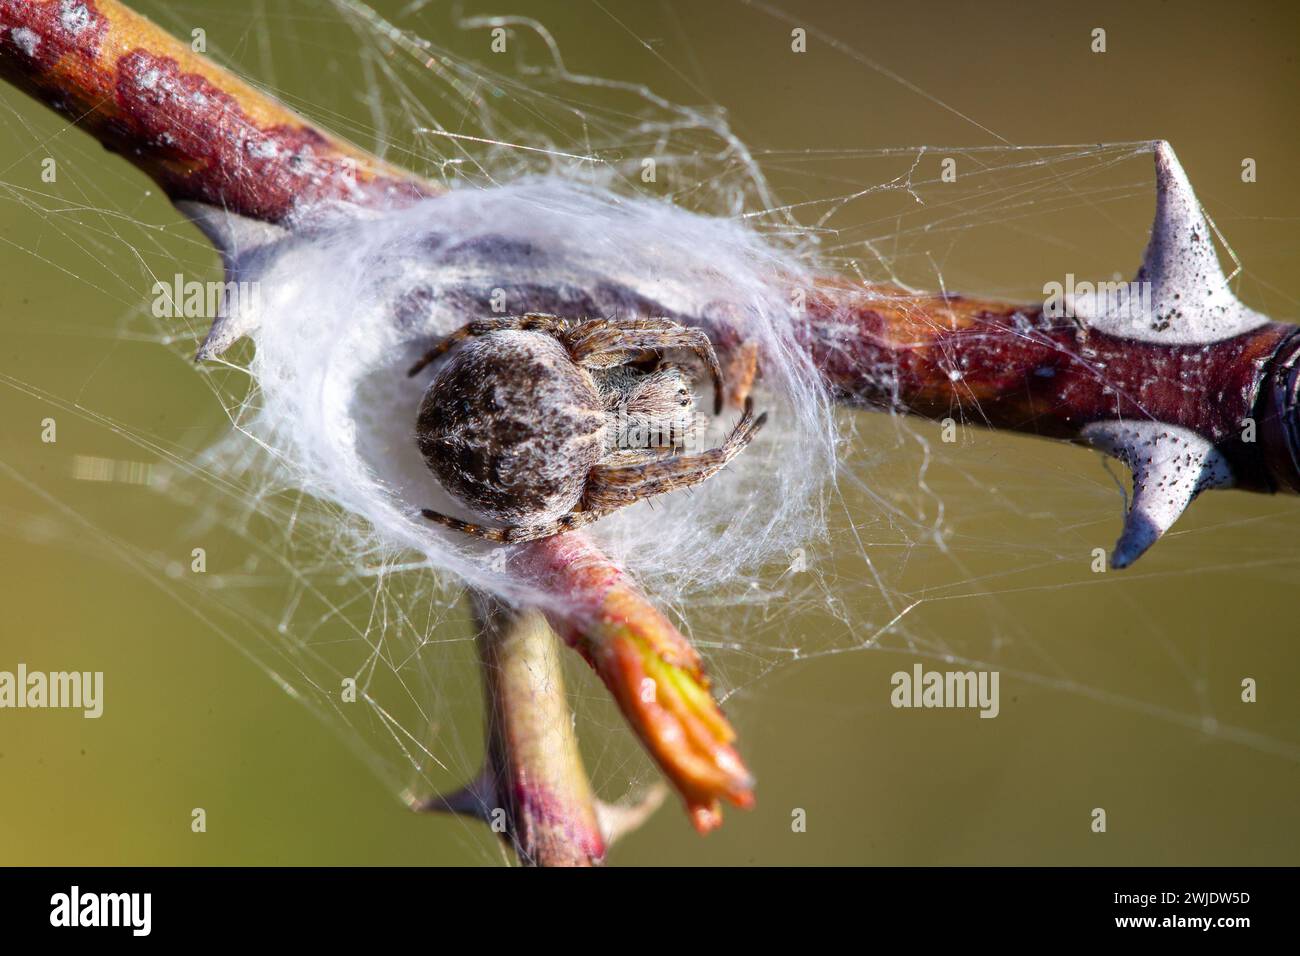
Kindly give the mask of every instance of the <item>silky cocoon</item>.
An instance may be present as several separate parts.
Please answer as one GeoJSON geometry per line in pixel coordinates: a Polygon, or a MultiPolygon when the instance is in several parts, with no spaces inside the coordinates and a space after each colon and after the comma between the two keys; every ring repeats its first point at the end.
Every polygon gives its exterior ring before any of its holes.
{"type": "MultiPolygon", "coordinates": [[[[262,241],[226,239],[231,278],[257,283],[258,292],[227,329],[251,335],[256,345],[250,368],[259,390],[255,414],[243,427],[269,454],[275,484],[298,488],[363,520],[348,526],[357,553],[419,551],[436,571],[511,602],[548,600],[506,573],[505,550],[430,524],[418,510],[466,513],[438,485],[419,454],[414,435],[416,412],[429,375],[406,376],[412,361],[438,339],[474,319],[531,310],[593,318],[658,313],[707,328],[715,341],[756,343],[761,379],[754,401],[770,420],[756,441],[720,474],[693,489],[638,502],[590,525],[587,531],[661,599],[675,601],[748,579],[772,561],[786,565],[790,551],[825,533],[824,488],[835,472],[837,425],[821,379],[795,338],[798,290],[811,285],[798,260],[738,222],[693,214],[661,201],[622,197],[602,189],[554,178],[535,178],[496,188],[454,190],[403,208],[378,211],[335,205],[303,210],[289,231],[262,241]]],[[[718,443],[738,415],[732,409],[710,422],[700,447],[718,443]]]]}

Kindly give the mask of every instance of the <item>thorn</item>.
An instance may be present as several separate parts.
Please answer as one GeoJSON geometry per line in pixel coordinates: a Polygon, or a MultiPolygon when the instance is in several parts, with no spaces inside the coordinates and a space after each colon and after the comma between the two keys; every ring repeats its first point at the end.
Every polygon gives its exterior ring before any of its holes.
{"type": "Polygon", "coordinates": [[[1121,569],[1129,566],[1151,547],[1174,523],[1198,494],[1205,489],[1229,487],[1235,483],[1229,463],[1209,440],[1187,429],[1157,421],[1099,422],[1084,427],[1080,436],[1093,446],[1128,465],[1133,474],[1133,495],[1121,535],[1112,554],[1112,568],[1121,569]]]}
{"type": "Polygon", "coordinates": [[[254,219],[202,202],[183,200],[174,203],[176,208],[200,229],[227,262],[237,259],[254,250],[281,240],[289,235],[288,230],[282,226],[254,219]]]}
{"type": "Polygon", "coordinates": [[[645,791],[626,802],[612,804],[597,800],[596,807],[598,824],[607,848],[613,845],[617,840],[642,826],[662,805],[668,793],[668,786],[661,781],[653,785],[645,791]]]}
{"type": "MultiPolygon", "coordinates": [[[[205,203],[183,200],[175,203],[176,208],[200,229],[222,256],[226,283],[241,281],[248,272],[256,275],[258,269],[249,269],[250,264],[289,236],[288,230],[281,226],[252,219],[205,203]]],[[[218,357],[238,339],[254,330],[260,318],[252,308],[236,307],[233,311],[216,317],[210,330],[195,356],[195,363],[218,357]]]]}
{"type": "Polygon", "coordinates": [[[403,800],[413,811],[421,813],[442,812],[471,817],[484,822],[491,822],[491,813],[500,803],[497,797],[493,776],[484,770],[472,781],[463,787],[448,794],[438,794],[428,797],[419,797],[409,790],[403,794],[403,800]]]}
{"type": "Polygon", "coordinates": [[[1075,314],[1098,332],[1131,339],[1169,344],[1201,344],[1234,337],[1268,322],[1267,318],[1238,301],[1220,265],[1211,229],[1189,181],[1170,144],[1158,140],[1153,149],[1156,171],[1156,208],[1151,234],[1142,264],[1133,283],[1123,283],[1078,296],[1073,303],[1075,314]]]}
{"type": "Polygon", "coordinates": [[[256,323],[238,313],[233,315],[218,316],[214,321],[204,341],[196,352],[194,359],[195,364],[219,357],[240,338],[255,330],[256,323]]]}

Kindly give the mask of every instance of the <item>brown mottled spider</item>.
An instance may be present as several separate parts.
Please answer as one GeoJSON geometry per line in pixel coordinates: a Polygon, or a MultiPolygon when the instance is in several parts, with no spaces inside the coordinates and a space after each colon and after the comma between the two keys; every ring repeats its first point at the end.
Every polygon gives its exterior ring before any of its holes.
{"type": "Polygon", "coordinates": [[[717,473],[750,442],[767,417],[753,418],[752,401],[746,399],[743,417],[720,447],[696,454],[680,454],[694,434],[695,407],[689,377],[682,367],[664,361],[662,352],[672,349],[692,352],[706,365],[714,385],[715,413],[722,411],[722,375],[715,352],[705,332],[663,318],[597,319],[571,323],[554,316],[533,313],[524,316],[473,321],[442,340],[409,369],[412,377],[457,345],[461,346],[439,369],[425,391],[418,414],[416,436],[427,465],[445,489],[473,511],[508,525],[502,528],[480,526],[425,509],[426,519],[480,538],[500,542],[529,541],[572,530],[644,498],[701,483],[717,473]],[[628,434],[659,436],[655,441],[626,441],[628,434]]]}

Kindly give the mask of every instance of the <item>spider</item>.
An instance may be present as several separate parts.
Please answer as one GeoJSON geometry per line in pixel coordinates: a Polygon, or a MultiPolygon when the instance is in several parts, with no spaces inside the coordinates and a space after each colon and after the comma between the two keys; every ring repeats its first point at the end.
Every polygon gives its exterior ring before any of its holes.
{"type": "Polygon", "coordinates": [[[720,447],[694,454],[680,453],[694,436],[695,405],[687,370],[662,358],[669,349],[693,352],[706,366],[713,382],[715,414],[723,408],[722,372],[707,334],[665,318],[595,319],[573,323],[550,315],[531,313],[523,316],[473,321],[438,342],[408,372],[413,377],[453,348],[457,349],[437,371],[424,393],[417,419],[416,438],[427,465],[445,489],[473,511],[507,525],[490,528],[424,509],[425,519],[494,543],[530,541],[573,530],[644,498],[699,484],[715,474],[748,445],[767,417],[753,415],[752,400],[747,399],[741,419],[720,447]],[[626,441],[628,435],[659,437],[657,441],[626,441]]]}

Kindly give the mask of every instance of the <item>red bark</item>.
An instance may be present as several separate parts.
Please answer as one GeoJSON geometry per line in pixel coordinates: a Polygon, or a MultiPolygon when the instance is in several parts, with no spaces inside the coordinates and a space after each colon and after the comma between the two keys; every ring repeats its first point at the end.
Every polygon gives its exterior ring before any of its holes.
{"type": "Polygon", "coordinates": [[[173,200],[197,200],[265,221],[280,222],[289,216],[297,204],[336,198],[370,204],[399,203],[437,192],[434,186],[318,129],[114,0],[0,0],[0,75],[73,120],[149,174],[173,200]]]}
{"type": "Polygon", "coordinates": [[[1015,305],[953,295],[919,295],[828,280],[809,298],[800,336],[836,397],[848,403],[1074,441],[1084,426],[1097,421],[1150,419],[1184,427],[1208,438],[1231,462],[1240,488],[1267,492],[1300,489],[1295,456],[1295,382],[1288,366],[1300,347],[1296,327],[1274,322],[1233,338],[1205,344],[1169,345],[1127,339],[1089,330],[1072,320],[1047,318],[1041,304],[1015,305]],[[1255,441],[1243,441],[1246,419],[1256,421],[1255,441]]]}

